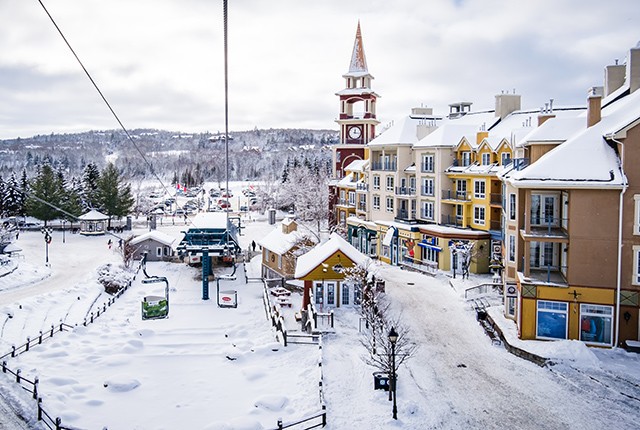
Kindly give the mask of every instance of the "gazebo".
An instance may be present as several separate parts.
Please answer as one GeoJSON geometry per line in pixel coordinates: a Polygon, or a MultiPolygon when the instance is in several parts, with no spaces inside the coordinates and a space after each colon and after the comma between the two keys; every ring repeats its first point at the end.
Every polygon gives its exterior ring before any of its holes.
{"type": "Polygon", "coordinates": [[[105,234],[107,222],[109,218],[107,215],[103,214],[96,210],[92,209],[92,210],[78,218],[80,221],[80,234],[85,235],[101,235],[105,234]]]}

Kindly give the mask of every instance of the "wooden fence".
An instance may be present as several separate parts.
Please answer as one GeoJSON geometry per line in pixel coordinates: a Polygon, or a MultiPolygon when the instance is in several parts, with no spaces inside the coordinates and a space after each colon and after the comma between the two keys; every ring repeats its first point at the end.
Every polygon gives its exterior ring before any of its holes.
{"type": "MultiPolygon", "coordinates": [[[[5,358],[12,358],[31,350],[33,346],[41,344],[45,340],[51,338],[57,333],[73,330],[79,324],[71,325],[61,322],[56,325],[51,325],[51,328],[44,333],[41,329],[38,336],[33,337],[27,337],[27,341],[23,344],[17,347],[12,345],[11,351],[1,356],[2,364],[2,373],[11,375],[15,378],[15,382],[32,395],[32,397],[37,403],[37,420],[43,422],[50,430],[81,430],[75,427],[63,426],[61,417],[54,417],[44,409],[38,389],[39,380],[37,376],[32,380],[22,377],[20,369],[13,370],[8,367],[5,358]]],[[[90,312],[89,316],[84,318],[82,325],[85,326],[92,323],[110,307],[114,304],[131,285],[137,274],[142,266],[139,265],[132,279],[114,295],[94,312],[90,312]]],[[[107,429],[105,426],[103,430],[107,429]]]]}

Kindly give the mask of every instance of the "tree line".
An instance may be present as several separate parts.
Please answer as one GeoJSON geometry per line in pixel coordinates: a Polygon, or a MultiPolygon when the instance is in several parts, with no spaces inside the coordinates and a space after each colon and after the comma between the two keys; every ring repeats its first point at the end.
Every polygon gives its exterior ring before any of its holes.
{"type": "Polygon", "coordinates": [[[29,179],[25,169],[18,180],[13,172],[6,181],[0,176],[0,212],[3,218],[18,216],[30,216],[44,221],[46,227],[47,222],[56,219],[64,219],[72,221],[89,210],[96,209],[113,218],[120,218],[131,213],[134,201],[131,191],[131,185],[125,182],[121,174],[113,163],[108,163],[101,172],[95,163],[90,162],[85,167],[81,177],[69,176],[62,168],[54,169],[49,162],[35,166],[35,175],[29,179]]]}

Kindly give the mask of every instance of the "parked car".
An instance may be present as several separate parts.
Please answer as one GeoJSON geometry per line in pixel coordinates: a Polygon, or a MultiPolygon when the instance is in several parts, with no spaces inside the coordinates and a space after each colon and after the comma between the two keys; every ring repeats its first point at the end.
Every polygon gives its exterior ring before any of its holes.
{"type": "Polygon", "coordinates": [[[219,207],[221,207],[223,209],[230,207],[230,203],[223,199],[219,199],[217,203],[219,207]]]}
{"type": "Polygon", "coordinates": [[[240,206],[239,210],[241,211],[239,212],[248,212],[249,210],[248,206],[240,206]]]}

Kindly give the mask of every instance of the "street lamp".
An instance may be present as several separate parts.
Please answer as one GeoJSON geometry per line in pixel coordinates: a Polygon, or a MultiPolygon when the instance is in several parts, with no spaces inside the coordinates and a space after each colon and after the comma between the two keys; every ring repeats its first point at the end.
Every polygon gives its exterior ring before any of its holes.
{"type": "Polygon", "coordinates": [[[63,220],[62,223],[62,242],[65,243],[65,228],[66,220],[63,220]]]}
{"type": "Polygon", "coordinates": [[[396,376],[395,355],[395,351],[396,343],[398,339],[398,334],[393,326],[388,334],[388,338],[391,344],[392,363],[391,387],[393,398],[393,419],[397,419],[396,391],[396,376]]]}
{"type": "Polygon", "coordinates": [[[49,257],[48,248],[52,238],[51,235],[52,230],[49,228],[43,227],[41,230],[44,236],[46,254],[45,255],[45,260],[46,266],[49,266],[49,257]]]}

